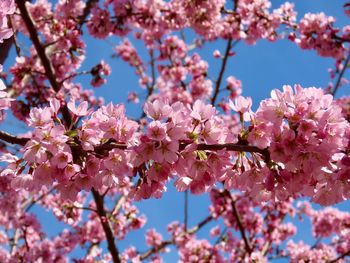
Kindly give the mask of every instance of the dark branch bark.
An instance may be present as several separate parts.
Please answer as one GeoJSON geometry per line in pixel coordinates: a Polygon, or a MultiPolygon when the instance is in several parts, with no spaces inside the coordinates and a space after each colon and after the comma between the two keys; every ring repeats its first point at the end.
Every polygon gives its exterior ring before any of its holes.
{"type": "Polygon", "coordinates": [[[247,251],[249,255],[252,253],[252,247],[246,235],[244,227],[239,213],[236,207],[236,205],[235,201],[232,197],[231,193],[227,190],[225,190],[226,195],[230,198],[231,202],[232,211],[237,223],[238,228],[240,232],[245,245],[247,251]]]}
{"type": "MultiPolygon", "coordinates": [[[[225,149],[228,151],[236,151],[243,152],[258,153],[262,154],[265,158],[266,161],[270,158],[268,149],[261,149],[255,146],[245,145],[232,143],[220,144],[216,144],[210,145],[201,143],[197,145],[197,150],[211,150],[213,151],[225,149]]],[[[112,142],[102,144],[94,147],[94,152],[103,155],[108,154],[109,151],[116,148],[124,150],[128,148],[126,144],[120,144],[112,142]]],[[[25,138],[20,138],[3,131],[0,131],[0,140],[12,144],[17,144],[22,146],[31,139],[25,138]]],[[[182,150],[189,144],[187,143],[182,143],[179,148],[182,150]]]]}
{"type": "MultiPolygon", "coordinates": [[[[153,247],[142,254],[140,256],[140,261],[145,260],[147,259],[154,254],[158,253],[159,252],[166,247],[170,245],[175,245],[175,241],[173,240],[164,240],[159,246],[155,247],[153,247]]],[[[189,234],[193,234],[200,230],[203,227],[212,220],[213,220],[213,217],[211,215],[209,216],[200,222],[195,226],[185,233],[189,234]]]]}
{"type": "Polygon", "coordinates": [[[350,51],[347,57],[343,66],[343,68],[340,73],[338,77],[337,81],[333,90],[331,93],[334,97],[336,93],[341,84],[341,79],[342,81],[343,75],[344,75],[349,63],[350,59],[350,51]]]}
{"type": "Polygon", "coordinates": [[[11,144],[15,144],[23,146],[30,140],[27,138],[20,138],[12,135],[6,132],[2,131],[0,131],[0,140],[4,141],[11,144]]]}
{"type": "Polygon", "coordinates": [[[4,41],[0,46],[0,64],[4,64],[8,56],[12,46],[14,42],[14,40],[13,35],[11,38],[4,40],[4,41]]]}
{"type": "Polygon", "coordinates": [[[249,152],[253,153],[254,152],[266,155],[268,154],[268,150],[266,149],[261,149],[255,146],[245,145],[233,143],[220,144],[216,144],[210,145],[201,143],[197,145],[197,149],[200,150],[220,150],[225,149],[229,151],[234,151],[249,152]]]}
{"type": "Polygon", "coordinates": [[[213,96],[211,100],[211,104],[214,105],[218,96],[222,80],[225,70],[230,51],[232,47],[232,39],[230,38],[227,43],[227,44],[224,56],[222,62],[221,68],[217,79],[213,96]]]}
{"type": "Polygon", "coordinates": [[[114,263],[120,263],[121,261],[119,256],[119,252],[115,243],[114,236],[110,225],[108,220],[106,211],[104,207],[104,200],[100,194],[94,189],[91,189],[94,200],[96,204],[97,212],[100,218],[101,223],[103,227],[105,234],[109,251],[112,257],[114,263]]]}
{"type": "Polygon", "coordinates": [[[341,260],[342,259],[343,259],[348,256],[350,256],[350,251],[348,251],[340,255],[336,258],[332,260],[326,261],[329,263],[335,263],[341,260]]]}
{"type": "MultiPolygon", "coordinates": [[[[30,38],[33,44],[41,62],[45,70],[45,74],[51,85],[53,89],[56,93],[60,91],[61,85],[57,81],[54,71],[50,61],[45,52],[45,48],[42,45],[39,39],[37,31],[35,27],[32,19],[25,5],[27,1],[21,0],[16,0],[17,5],[19,9],[23,20],[28,30],[30,38]]],[[[65,105],[62,109],[63,118],[67,127],[70,127],[72,122],[70,113],[68,109],[65,105]]]]}
{"type": "Polygon", "coordinates": [[[82,25],[83,25],[84,22],[90,13],[90,12],[92,8],[98,1],[99,0],[88,0],[86,3],[86,5],[84,9],[83,13],[79,18],[79,24],[82,25]]]}
{"type": "Polygon", "coordinates": [[[38,36],[38,33],[35,27],[32,19],[26,7],[26,3],[27,1],[20,0],[16,0],[17,5],[19,9],[23,20],[28,30],[31,41],[32,41],[38,55],[43,66],[45,70],[45,74],[47,77],[53,89],[57,92],[60,90],[60,86],[59,86],[57,81],[50,61],[46,55],[45,50],[42,46],[38,36]]]}

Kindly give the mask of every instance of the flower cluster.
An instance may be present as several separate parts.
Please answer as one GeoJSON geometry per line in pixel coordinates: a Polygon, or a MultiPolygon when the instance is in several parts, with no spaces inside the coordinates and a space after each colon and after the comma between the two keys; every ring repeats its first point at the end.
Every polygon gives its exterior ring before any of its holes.
{"type": "Polygon", "coordinates": [[[298,45],[303,49],[315,49],[319,55],[324,56],[334,57],[335,59],[339,59],[343,58],[346,50],[343,45],[341,41],[335,37],[339,30],[333,26],[335,19],[332,17],[328,17],[323,13],[315,14],[307,13],[304,17],[299,24],[299,28],[300,36],[295,40],[298,45]]]}
{"type": "MultiPolygon", "coordinates": [[[[342,185],[333,174],[334,170],[333,163],[343,156],[342,152],[347,148],[348,139],[345,135],[350,126],[342,115],[341,108],[332,101],[332,96],[323,93],[322,89],[310,88],[304,89],[297,85],[294,92],[290,86],[285,86],[283,91],[273,90],[271,99],[262,101],[255,115],[252,128],[248,136],[248,142],[262,148],[269,147],[270,156],[273,163],[269,164],[273,171],[266,171],[265,175],[269,181],[269,191],[274,190],[278,192],[288,192],[293,195],[300,194],[313,197],[314,201],[325,204],[338,202],[344,198],[342,185]]],[[[346,178],[343,182],[347,184],[346,178]]]]}

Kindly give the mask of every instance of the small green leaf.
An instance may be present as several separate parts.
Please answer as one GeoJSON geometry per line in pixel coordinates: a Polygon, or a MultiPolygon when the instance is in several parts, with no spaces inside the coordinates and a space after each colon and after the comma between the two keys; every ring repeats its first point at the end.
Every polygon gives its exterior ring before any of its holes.
{"type": "Polygon", "coordinates": [[[71,138],[73,138],[77,136],[78,134],[76,130],[72,130],[68,131],[64,134],[71,138]]]}

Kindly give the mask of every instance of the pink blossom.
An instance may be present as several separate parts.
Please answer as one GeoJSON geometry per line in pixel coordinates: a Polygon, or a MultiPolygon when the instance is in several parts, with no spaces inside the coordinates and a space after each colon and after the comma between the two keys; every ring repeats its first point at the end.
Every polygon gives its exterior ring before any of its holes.
{"type": "Polygon", "coordinates": [[[62,169],[66,167],[68,163],[72,161],[72,157],[70,153],[68,152],[61,152],[54,156],[51,160],[51,164],[57,167],[57,168],[62,169]]]}
{"type": "Polygon", "coordinates": [[[78,107],[76,107],[75,102],[75,100],[71,100],[67,105],[69,110],[74,114],[77,116],[84,116],[88,114],[88,103],[87,101],[83,101],[78,107]]]}
{"type": "Polygon", "coordinates": [[[11,183],[11,187],[16,190],[23,189],[30,191],[33,189],[33,176],[29,174],[23,174],[25,175],[18,176],[12,179],[11,183]]]}
{"type": "Polygon", "coordinates": [[[51,112],[50,108],[46,107],[42,109],[36,108],[32,109],[30,112],[28,121],[28,125],[34,127],[40,127],[51,126],[52,124],[51,112]]]}
{"type": "Polygon", "coordinates": [[[163,102],[159,100],[155,100],[153,103],[147,102],[145,103],[144,107],[144,111],[147,115],[149,117],[153,119],[154,120],[159,120],[163,119],[167,117],[171,114],[172,110],[170,106],[163,102]]]}
{"type": "Polygon", "coordinates": [[[167,132],[166,128],[166,124],[163,124],[158,121],[152,121],[148,126],[148,136],[152,139],[157,141],[161,141],[165,139],[166,137],[167,132]]]}
{"type": "Polygon", "coordinates": [[[231,109],[237,112],[242,113],[242,114],[250,111],[252,104],[252,100],[250,97],[246,98],[242,97],[243,96],[239,96],[233,101],[235,102],[230,101],[230,105],[231,109]]]}
{"type": "Polygon", "coordinates": [[[193,109],[190,116],[197,120],[203,122],[206,120],[211,119],[214,115],[216,110],[215,109],[213,106],[204,104],[202,101],[198,100],[194,102],[193,109]]]}

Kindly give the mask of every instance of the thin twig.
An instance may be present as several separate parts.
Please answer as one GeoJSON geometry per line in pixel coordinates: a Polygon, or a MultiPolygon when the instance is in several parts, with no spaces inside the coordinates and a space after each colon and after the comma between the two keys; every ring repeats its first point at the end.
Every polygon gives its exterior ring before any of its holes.
{"type": "Polygon", "coordinates": [[[344,75],[349,63],[350,59],[350,51],[346,59],[342,69],[338,77],[337,81],[333,90],[331,93],[334,97],[336,93],[341,84],[341,79],[342,81],[343,75],[344,75]]]}
{"type": "MultiPolygon", "coordinates": [[[[176,241],[172,240],[166,240],[162,242],[161,243],[159,246],[153,247],[142,254],[140,256],[140,261],[145,260],[147,259],[154,254],[159,252],[160,251],[164,248],[170,245],[174,245],[176,241]]],[[[203,227],[212,220],[213,220],[213,217],[210,215],[200,222],[195,226],[188,231],[183,233],[183,235],[188,234],[193,234],[200,230],[203,227]]]]}
{"type": "Polygon", "coordinates": [[[223,239],[228,229],[229,228],[225,227],[218,238],[215,243],[215,245],[219,244],[223,239]]]}
{"type": "Polygon", "coordinates": [[[70,208],[76,209],[89,211],[93,212],[98,213],[97,210],[89,207],[83,207],[72,205],[74,206],[70,206],[70,208]]]}
{"type": "Polygon", "coordinates": [[[37,198],[35,199],[33,198],[30,202],[30,203],[25,205],[26,209],[25,207],[25,212],[27,212],[38,202],[44,198],[49,194],[53,192],[56,188],[57,187],[52,187],[49,191],[42,194],[37,198]]]}
{"type": "Polygon", "coordinates": [[[86,20],[86,19],[90,13],[91,10],[93,6],[97,3],[98,3],[98,0],[88,0],[86,3],[86,5],[84,9],[83,14],[78,18],[80,27],[80,30],[82,26],[86,20]]]}
{"type": "Polygon", "coordinates": [[[211,100],[211,104],[214,105],[218,95],[220,88],[222,80],[225,70],[230,51],[232,47],[232,39],[230,38],[227,42],[225,53],[223,58],[220,71],[218,77],[216,81],[215,88],[213,96],[211,100]]]}
{"type": "MultiPolygon", "coordinates": [[[[150,58],[151,72],[151,76],[152,80],[150,86],[148,83],[147,86],[147,94],[145,100],[146,103],[148,99],[153,93],[155,88],[156,81],[155,64],[154,50],[152,48],[149,52],[150,58]]],[[[140,118],[138,119],[141,119],[145,117],[146,115],[147,114],[143,111],[140,118]]]]}
{"type": "Polygon", "coordinates": [[[122,195],[117,199],[117,200],[115,205],[111,213],[111,215],[116,215],[119,211],[121,209],[122,205],[126,199],[126,196],[122,195]]]}

